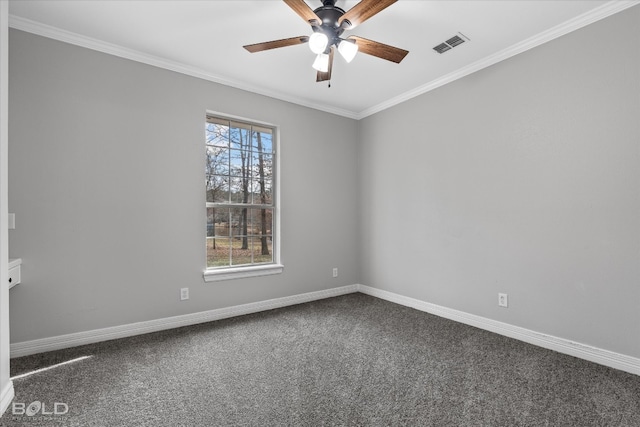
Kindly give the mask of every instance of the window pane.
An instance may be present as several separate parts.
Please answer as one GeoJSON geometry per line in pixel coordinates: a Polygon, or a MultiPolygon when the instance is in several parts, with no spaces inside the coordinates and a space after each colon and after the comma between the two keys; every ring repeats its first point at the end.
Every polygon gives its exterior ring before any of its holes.
{"type": "Polygon", "coordinates": [[[250,232],[252,228],[251,213],[251,209],[245,208],[232,208],[231,212],[232,230],[231,228],[232,244],[231,264],[234,265],[251,264],[252,260],[251,239],[247,236],[250,232]]]}
{"type": "Polygon", "coordinates": [[[251,180],[250,185],[248,190],[249,192],[249,203],[256,204],[260,203],[260,195],[259,186],[257,182],[251,180]]]}
{"type": "Polygon", "coordinates": [[[230,152],[230,174],[233,176],[250,178],[251,174],[250,167],[251,169],[251,157],[248,151],[239,150],[232,149],[230,152]]]}
{"type": "Polygon", "coordinates": [[[266,177],[272,177],[273,155],[269,154],[260,153],[255,151],[251,153],[251,164],[254,175],[254,177],[258,177],[261,173],[260,170],[262,165],[262,174],[266,177]]]}
{"type": "Polygon", "coordinates": [[[247,208],[231,208],[231,236],[235,237],[238,236],[247,236],[250,229],[251,229],[251,225],[250,210],[247,208]]]}
{"type": "Polygon", "coordinates": [[[228,126],[216,123],[206,123],[206,144],[219,147],[229,147],[229,128],[228,126]]]}
{"type": "Polygon", "coordinates": [[[206,171],[208,174],[229,175],[229,149],[211,146],[207,146],[206,149],[207,156],[206,171]]]}
{"type": "MultiPolygon", "coordinates": [[[[234,239],[232,251],[232,256],[231,265],[235,266],[239,265],[252,264],[252,252],[250,248],[250,240],[248,242],[246,247],[242,246],[243,239],[234,239]]],[[[248,240],[246,238],[243,240],[248,240]]]]}
{"type": "Polygon", "coordinates": [[[254,179],[258,180],[262,178],[267,179],[272,179],[273,161],[273,156],[268,154],[261,154],[254,151],[251,156],[251,164],[252,174],[254,179]]]}
{"type": "Polygon", "coordinates": [[[255,237],[251,238],[252,242],[251,247],[252,247],[253,263],[262,263],[273,262],[273,240],[271,236],[267,236],[263,237],[255,237]]]}
{"type": "Polygon", "coordinates": [[[227,176],[207,175],[206,184],[206,202],[213,202],[228,203],[230,199],[230,190],[227,176]]]}
{"type": "Polygon", "coordinates": [[[231,201],[234,203],[251,203],[252,200],[250,182],[242,178],[238,177],[231,177],[231,201]]]}
{"type": "Polygon", "coordinates": [[[250,131],[249,127],[237,127],[242,125],[234,123],[234,126],[230,128],[229,133],[229,137],[230,147],[234,149],[246,150],[250,150],[250,131]]]}
{"type": "Polygon", "coordinates": [[[253,191],[255,195],[253,202],[255,204],[272,204],[272,199],[271,195],[272,187],[272,156],[270,155],[256,153],[252,153],[253,177],[253,191]]]}
{"type": "Polygon", "coordinates": [[[207,267],[213,267],[230,266],[230,239],[228,238],[207,238],[207,267]]]}
{"type": "Polygon", "coordinates": [[[272,209],[253,209],[253,220],[254,228],[252,229],[253,233],[251,234],[260,236],[267,235],[272,235],[273,211],[272,209]]]}
{"type": "Polygon", "coordinates": [[[213,235],[217,237],[230,237],[230,208],[207,208],[208,212],[213,218],[213,235]]]}
{"type": "Polygon", "coordinates": [[[268,153],[272,153],[272,134],[271,129],[256,127],[254,127],[254,131],[252,137],[252,143],[253,151],[258,152],[268,153]]]}
{"type": "Polygon", "coordinates": [[[272,205],[272,183],[269,179],[262,182],[258,181],[252,181],[253,204],[261,204],[272,205]]]}

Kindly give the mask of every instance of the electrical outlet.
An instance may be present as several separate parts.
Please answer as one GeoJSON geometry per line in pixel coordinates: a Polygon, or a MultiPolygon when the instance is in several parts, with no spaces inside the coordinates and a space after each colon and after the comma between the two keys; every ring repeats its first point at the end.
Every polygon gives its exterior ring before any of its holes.
{"type": "Polygon", "coordinates": [[[181,301],[188,300],[189,298],[189,288],[181,288],[180,291],[180,299],[181,301]]]}
{"type": "Polygon", "coordinates": [[[333,268],[333,276],[334,278],[338,277],[338,268],[333,268]]]}
{"type": "Polygon", "coordinates": [[[504,293],[499,293],[498,296],[498,305],[502,307],[508,307],[508,294],[504,293]]]}

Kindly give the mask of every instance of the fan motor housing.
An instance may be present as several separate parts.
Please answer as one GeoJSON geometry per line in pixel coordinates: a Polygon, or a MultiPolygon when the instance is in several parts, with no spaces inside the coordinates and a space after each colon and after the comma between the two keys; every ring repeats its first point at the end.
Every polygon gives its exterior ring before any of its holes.
{"type": "Polygon", "coordinates": [[[339,18],[346,14],[344,10],[334,5],[335,1],[325,1],[323,6],[316,9],[314,12],[322,21],[322,25],[313,27],[313,32],[321,31],[328,37],[329,41],[328,46],[338,43],[339,37],[345,30],[338,24],[339,18]]]}

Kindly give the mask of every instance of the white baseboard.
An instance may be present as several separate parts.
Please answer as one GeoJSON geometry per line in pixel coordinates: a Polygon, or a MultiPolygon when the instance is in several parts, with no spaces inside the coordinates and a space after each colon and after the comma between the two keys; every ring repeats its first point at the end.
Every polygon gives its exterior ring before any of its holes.
{"type": "Polygon", "coordinates": [[[58,336],[16,343],[12,343],[10,347],[10,354],[12,358],[110,340],[207,322],[269,310],[309,302],[342,295],[357,292],[357,284],[342,287],[273,299],[224,308],[154,320],[58,336]]]}
{"type": "Polygon", "coordinates": [[[634,374],[640,376],[640,359],[572,341],[501,322],[408,297],[363,285],[357,285],[357,290],[362,293],[432,314],[492,332],[545,348],[634,374]]]}
{"type": "MultiPolygon", "coordinates": [[[[11,357],[17,357],[142,334],[191,325],[274,309],[357,292],[362,293],[492,332],[562,353],[634,374],[640,376],[640,359],[538,332],[430,303],[360,284],[352,285],[224,308],[178,316],[106,328],[11,344],[11,357]]],[[[5,405],[5,393],[9,393],[7,406],[13,397],[13,386],[9,391],[3,390],[1,404],[5,405]]]]}
{"type": "Polygon", "coordinates": [[[4,414],[14,397],[14,389],[11,379],[1,392],[0,395],[0,418],[4,414]]]}

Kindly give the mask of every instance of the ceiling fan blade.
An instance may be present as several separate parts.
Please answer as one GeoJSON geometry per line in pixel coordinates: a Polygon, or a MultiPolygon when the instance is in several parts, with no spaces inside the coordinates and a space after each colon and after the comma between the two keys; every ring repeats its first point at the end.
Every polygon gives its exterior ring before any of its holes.
{"type": "Polygon", "coordinates": [[[397,63],[400,63],[409,52],[406,50],[356,36],[351,36],[347,39],[355,40],[359,51],[366,54],[397,63]]]}
{"type": "Polygon", "coordinates": [[[329,55],[329,64],[328,71],[326,72],[322,72],[318,71],[317,73],[317,77],[316,82],[318,82],[327,81],[331,79],[332,67],[333,63],[334,51],[334,47],[331,47],[331,49],[329,55]]]}
{"type": "Polygon", "coordinates": [[[301,17],[306,21],[313,26],[317,26],[321,25],[322,21],[315,13],[305,2],[304,0],[282,0],[301,17]]]}
{"type": "Polygon", "coordinates": [[[297,37],[277,40],[266,42],[259,43],[243,46],[246,50],[252,53],[258,52],[271,49],[284,47],[296,45],[301,44],[308,42],[309,38],[308,36],[299,36],[297,37]]]}
{"type": "Polygon", "coordinates": [[[398,0],[362,0],[355,6],[348,11],[340,18],[338,23],[345,29],[352,29],[361,24],[376,14],[383,10],[397,1],[398,0]]]}

